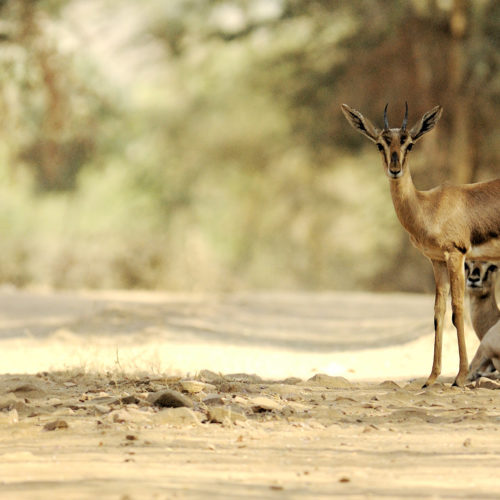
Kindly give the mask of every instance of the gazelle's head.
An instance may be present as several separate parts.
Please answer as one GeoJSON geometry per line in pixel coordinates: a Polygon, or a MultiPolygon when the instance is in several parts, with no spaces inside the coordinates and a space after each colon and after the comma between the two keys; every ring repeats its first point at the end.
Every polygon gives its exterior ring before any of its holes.
{"type": "Polygon", "coordinates": [[[495,285],[498,267],[494,264],[490,262],[469,261],[465,263],[465,275],[467,291],[471,295],[485,298],[495,291],[495,285]]]}
{"type": "Polygon", "coordinates": [[[408,106],[406,103],[406,109],[402,124],[400,128],[390,128],[388,123],[387,112],[388,105],[385,106],[384,113],[384,127],[380,129],[376,127],[358,111],[351,108],[347,104],[342,104],[341,108],[344,115],[353,128],[357,130],[377,145],[378,148],[382,155],[386,174],[391,179],[399,179],[404,173],[407,162],[407,157],[413,146],[423,135],[434,127],[442,114],[442,110],[441,106],[437,106],[423,115],[420,121],[408,131],[407,129],[408,111],[408,106]]]}

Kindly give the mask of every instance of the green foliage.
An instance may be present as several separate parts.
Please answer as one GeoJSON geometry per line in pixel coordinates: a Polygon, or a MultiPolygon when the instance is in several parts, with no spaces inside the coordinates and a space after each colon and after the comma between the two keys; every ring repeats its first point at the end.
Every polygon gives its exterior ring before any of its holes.
{"type": "MultiPolygon", "coordinates": [[[[344,122],[337,105],[345,100],[376,120],[388,100],[394,121],[406,98],[414,117],[442,98],[446,109],[454,110],[446,68],[436,46],[448,57],[454,46],[447,27],[451,11],[437,6],[436,2],[263,0],[146,0],[139,5],[135,0],[51,0],[36,2],[21,0],[0,5],[5,24],[0,24],[0,107],[4,116],[0,152],[0,281],[22,285],[41,284],[57,287],[131,287],[200,290],[326,288],[427,290],[433,278],[423,259],[410,251],[395,216],[376,151],[360,151],[361,143],[344,122]]],[[[470,28],[465,43],[465,75],[471,75],[460,96],[470,112],[471,123],[494,123],[497,97],[495,24],[491,16],[497,2],[484,1],[467,11],[470,28]]],[[[415,158],[417,182],[442,181],[447,170],[443,166],[453,142],[453,116],[415,158]],[[424,157],[436,157],[438,168],[430,169],[424,157]]],[[[477,126],[483,132],[474,143],[473,175],[480,177],[499,157],[494,142],[495,127],[477,126]]]]}

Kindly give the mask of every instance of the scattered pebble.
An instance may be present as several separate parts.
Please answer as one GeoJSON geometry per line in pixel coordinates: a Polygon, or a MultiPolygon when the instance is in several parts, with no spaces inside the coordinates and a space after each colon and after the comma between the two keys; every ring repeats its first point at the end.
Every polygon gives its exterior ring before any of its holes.
{"type": "Polygon", "coordinates": [[[379,384],[380,387],[391,389],[400,389],[400,386],[395,382],[391,380],[387,380],[379,384]]]}
{"type": "Polygon", "coordinates": [[[69,427],[68,423],[64,420],[58,419],[59,420],[52,421],[45,424],[43,428],[44,431],[54,431],[60,429],[65,429],[69,428],[69,427]]]}
{"type": "Polygon", "coordinates": [[[276,401],[270,398],[261,396],[250,399],[249,402],[250,406],[254,412],[271,411],[278,411],[282,409],[283,405],[276,401]]]}
{"type": "Polygon", "coordinates": [[[203,417],[201,413],[192,410],[192,409],[184,407],[177,408],[165,408],[153,415],[153,421],[158,424],[162,425],[166,424],[173,425],[199,425],[203,417]]]}
{"type": "Polygon", "coordinates": [[[203,382],[214,383],[222,381],[224,378],[222,375],[209,370],[204,369],[204,370],[199,371],[198,376],[203,382]]]}
{"type": "Polygon", "coordinates": [[[171,408],[182,407],[193,407],[193,403],[191,399],[177,391],[169,389],[159,392],[155,393],[151,393],[148,397],[148,401],[154,405],[160,407],[167,407],[171,408]]]}
{"type": "Polygon", "coordinates": [[[220,395],[216,394],[210,394],[201,401],[208,406],[217,406],[225,404],[223,399],[220,395]]]}
{"type": "Polygon", "coordinates": [[[205,383],[205,382],[193,380],[181,380],[180,383],[184,391],[185,391],[191,394],[195,394],[199,393],[203,391],[213,391],[217,388],[214,385],[205,383]]]}
{"type": "Polygon", "coordinates": [[[223,423],[227,420],[232,423],[241,422],[245,421],[247,419],[244,413],[241,409],[228,406],[218,406],[214,407],[210,407],[208,411],[208,420],[213,423],[223,423]]]}
{"type": "Polygon", "coordinates": [[[347,388],[352,387],[352,383],[343,377],[337,376],[331,376],[324,374],[316,374],[307,381],[307,383],[312,383],[316,385],[330,389],[347,388]]]}
{"type": "Polygon", "coordinates": [[[254,383],[258,383],[262,382],[262,378],[259,376],[255,374],[237,373],[233,373],[235,374],[229,374],[224,377],[224,379],[231,382],[254,383]]]}

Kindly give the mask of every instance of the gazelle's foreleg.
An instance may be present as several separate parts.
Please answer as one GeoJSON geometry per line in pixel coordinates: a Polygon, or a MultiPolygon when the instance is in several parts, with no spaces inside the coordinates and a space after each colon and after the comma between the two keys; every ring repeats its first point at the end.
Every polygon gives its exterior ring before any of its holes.
{"type": "Polygon", "coordinates": [[[432,262],[435,281],[435,294],[434,317],[435,343],[434,341],[434,355],[431,373],[423,387],[429,386],[433,384],[441,372],[442,346],[443,327],[446,308],[446,302],[449,289],[448,272],[447,267],[445,262],[433,260],[432,262]]]}
{"type": "Polygon", "coordinates": [[[451,291],[452,313],[452,321],[457,331],[457,335],[459,356],[459,371],[453,384],[455,386],[463,387],[468,373],[468,366],[464,326],[464,303],[465,283],[464,268],[465,256],[457,250],[445,254],[450,282],[451,291]]]}
{"type": "Polygon", "coordinates": [[[481,343],[478,348],[474,357],[471,363],[469,373],[467,377],[467,381],[473,381],[479,378],[481,372],[491,364],[491,353],[486,350],[483,343],[481,343]]]}
{"type": "Polygon", "coordinates": [[[469,372],[467,380],[474,380],[483,374],[487,374],[489,368],[492,367],[494,372],[500,360],[500,323],[496,323],[485,335],[482,340],[470,365],[469,372]]]}

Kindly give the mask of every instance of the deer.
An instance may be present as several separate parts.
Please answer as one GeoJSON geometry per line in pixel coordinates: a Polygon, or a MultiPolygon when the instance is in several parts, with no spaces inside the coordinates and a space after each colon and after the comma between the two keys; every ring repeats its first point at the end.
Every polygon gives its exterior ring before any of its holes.
{"type": "Polygon", "coordinates": [[[423,388],[433,385],[441,373],[443,328],[448,294],[451,288],[452,322],[456,330],[459,356],[459,369],[452,386],[464,387],[468,371],[468,365],[464,327],[464,299],[465,289],[464,266],[466,260],[500,261],[500,179],[471,184],[453,185],[446,182],[428,190],[418,190],[413,183],[409,165],[409,158],[412,148],[423,136],[434,128],[442,114],[443,108],[439,105],[424,114],[411,129],[407,130],[408,114],[407,103],[401,128],[390,128],[387,116],[388,103],[384,110],[384,128],[378,128],[358,111],[345,104],[341,104],[341,110],[351,126],[375,144],[380,152],[385,173],[388,178],[393,205],[398,219],[409,235],[411,243],[432,263],[435,285],[434,318],[434,350],[432,368],[423,388]]]}
{"type": "Polygon", "coordinates": [[[476,379],[482,374],[489,374],[500,368],[500,312],[496,300],[495,291],[498,267],[493,262],[485,262],[471,261],[465,263],[466,287],[470,302],[470,316],[475,333],[481,342],[471,363],[467,380],[472,381],[476,379]]]}

